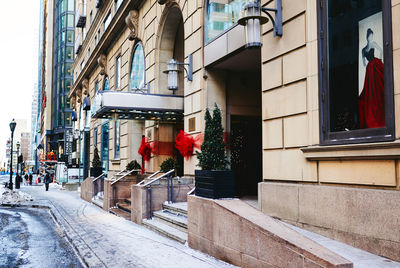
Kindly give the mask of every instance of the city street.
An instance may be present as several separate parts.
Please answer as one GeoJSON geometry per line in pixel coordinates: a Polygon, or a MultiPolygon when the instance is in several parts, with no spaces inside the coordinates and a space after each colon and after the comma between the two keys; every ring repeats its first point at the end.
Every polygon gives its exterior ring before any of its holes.
{"type": "Polygon", "coordinates": [[[69,243],[63,236],[63,232],[55,224],[49,213],[46,209],[12,208],[0,207],[0,267],[82,267],[82,266],[69,243]]]}
{"type": "MultiPolygon", "coordinates": [[[[234,267],[186,246],[161,236],[156,233],[134,223],[106,212],[95,206],[82,200],[77,192],[69,192],[61,189],[59,185],[51,184],[49,192],[45,191],[44,186],[21,186],[20,190],[32,195],[34,201],[23,204],[27,206],[37,205],[42,206],[48,206],[74,247],[82,258],[84,263],[90,267],[234,267]]],[[[0,182],[1,186],[6,181],[7,177],[1,177],[0,182]]],[[[20,208],[8,208],[7,211],[20,211],[20,208]]]]}

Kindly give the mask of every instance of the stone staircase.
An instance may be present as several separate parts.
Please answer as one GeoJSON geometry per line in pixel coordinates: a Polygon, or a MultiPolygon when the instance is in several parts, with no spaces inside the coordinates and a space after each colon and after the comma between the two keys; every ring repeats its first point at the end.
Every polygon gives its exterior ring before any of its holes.
{"type": "Polygon", "coordinates": [[[118,202],[115,207],[111,208],[110,209],[110,213],[124,218],[128,220],[131,220],[131,199],[127,198],[122,202],[118,202]]]}
{"type": "Polygon", "coordinates": [[[153,218],[148,220],[147,219],[143,220],[143,225],[150,229],[155,231],[167,237],[175,240],[183,244],[187,242],[188,237],[187,230],[187,202],[174,203],[170,204],[166,203],[163,204],[163,210],[154,212],[153,214],[153,218]]]}

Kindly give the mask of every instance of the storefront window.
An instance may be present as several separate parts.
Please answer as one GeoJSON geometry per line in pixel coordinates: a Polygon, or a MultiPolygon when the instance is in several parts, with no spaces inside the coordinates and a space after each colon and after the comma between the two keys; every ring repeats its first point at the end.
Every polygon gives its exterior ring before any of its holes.
{"type": "Polygon", "coordinates": [[[131,64],[130,77],[130,90],[139,90],[144,88],[145,86],[145,63],[143,46],[139,42],[135,47],[133,55],[131,64]]]}
{"type": "Polygon", "coordinates": [[[208,43],[221,34],[229,28],[236,24],[241,15],[247,0],[230,0],[226,1],[214,0],[209,0],[207,4],[207,9],[205,31],[205,42],[208,43]]]}
{"type": "Polygon", "coordinates": [[[386,1],[377,0],[365,1],[332,1],[326,1],[326,6],[321,18],[321,32],[325,35],[320,41],[321,91],[320,103],[323,109],[322,116],[322,129],[321,134],[323,142],[331,143],[358,142],[393,139],[393,80],[392,71],[391,28],[390,15],[385,11],[390,9],[385,8],[386,1]]]}

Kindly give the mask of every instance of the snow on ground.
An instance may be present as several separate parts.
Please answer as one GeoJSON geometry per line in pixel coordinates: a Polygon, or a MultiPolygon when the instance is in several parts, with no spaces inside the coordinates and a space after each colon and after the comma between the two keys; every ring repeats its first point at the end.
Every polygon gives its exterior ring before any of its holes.
{"type": "Polygon", "coordinates": [[[57,213],[56,217],[63,227],[67,228],[70,238],[80,243],[73,243],[80,253],[91,266],[102,267],[161,267],[165,268],[188,267],[199,268],[218,267],[235,267],[205,254],[162,236],[142,226],[111,214],[81,199],[78,193],[64,190],[58,185],[51,184],[48,192],[44,191],[44,187],[24,186],[20,190],[25,191],[33,196],[36,202],[49,202],[57,213]]]}
{"type": "Polygon", "coordinates": [[[9,189],[4,187],[0,187],[0,205],[17,205],[21,203],[29,201],[33,201],[33,200],[32,196],[24,192],[17,190],[12,190],[12,191],[9,189]]]}

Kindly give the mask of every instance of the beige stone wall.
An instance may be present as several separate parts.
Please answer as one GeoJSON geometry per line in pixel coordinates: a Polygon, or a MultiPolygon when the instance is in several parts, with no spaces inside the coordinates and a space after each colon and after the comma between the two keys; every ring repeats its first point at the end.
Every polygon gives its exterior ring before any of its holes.
{"type": "MultiPolygon", "coordinates": [[[[328,161],[324,159],[317,159],[307,160],[300,148],[319,145],[319,115],[318,56],[317,1],[305,0],[288,0],[283,2],[283,36],[279,38],[273,36],[271,23],[267,23],[263,28],[262,66],[262,101],[263,133],[263,180],[297,181],[327,183],[373,185],[398,187],[397,157],[388,157],[385,161],[371,158],[364,160],[356,155],[352,158],[341,159],[333,157],[328,161]]],[[[393,43],[394,83],[395,99],[396,137],[400,138],[400,89],[399,77],[400,55],[400,38],[397,29],[400,18],[400,1],[392,1],[393,43]]]]}
{"type": "Polygon", "coordinates": [[[391,259],[400,261],[400,238],[399,227],[400,213],[398,204],[400,200],[400,192],[395,190],[363,189],[358,188],[325,186],[305,185],[294,183],[284,183],[264,182],[259,185],[259,190],[263,197],[261,204],[261,210],[268,215],[276,217],[331,238],[391,259]]]}
{"type": "MultiPolygon", "coordinates": [[[[202,88],[201,84],[203,80],[202,63],[202,28],[203,20],[202,1],[177,1],[177,7],[181,10],[184,23],[185,52],[185,60],[189,54],[193,54],[194,60],[194,82],[185,81],[185,92],[182,86],[177,94],[185,95],[185,121],[196,116],[196,129],[191,133],[196,134],[200,133],[202,117],[202,88]]],[[[139,22],[138,37],[144,46],[146,67],[146,83],[150,83],[150,93],[161,94],[172,94],[167,89],[166,74],[160,74],[165,68],[160,63],[160,45],[165,19],[170,11],[168,7],[159,5],[156,1],[145,1],[139,11],[139,22]]],[[[135,159],[141,162],[137,152],[142,134],[153,133],[150,141],[154,141],[154,133],[163,136],[162,142],[167,137],[171,143],[174,138],[167,133],[171,132],[157,129],[155,122],[151,121],[136,123],[132,121],[121,121],[121,161],[113,161],[114,151],[114,123],[113,119],[110,123],[109,155],[111,160],[109,164],[110,176],[124,168],[129,161],[135,159]]],[[[107,62],[105,70],[110,82],[110,90],[128,91],[131,60],[135,43],[128,40],[129,29],[125,28],[113,42],[111,47],[104,51],[107,58],[107,62]],[[116,58],[121,55],[121,85],[119,89],[115,89],[115,66],[116,58]]],[[[83,44],[81,52],[76,56],[74,64],[74,80],[81,74],[81,61],[87,62],[95,48],[100,37],[104,34],[103,27],[103,21],[109,10],[111,10],[111,15],[115,16],[115,1],[107,1],[98,14],[94,4],[95,0],[87,2],[87,39],[83,44]],[[93,9],[93,24],[90,25],[89,13],[93,9]],[[97,34],[100,29],[100,35],[97,34]]],[[[100,90],[103,86],[105,77],[100,75],[100,67],[98,67],[88,75],[89,85],[89,95],[93,103],[96,81],[98,81],[100,90]]],[[[91,161],[93,157],[94,126],[98,126],[97,148],[101,149],[101,125],[105,120],[91,120],[91,161]]],[[[145,164],[148,171],[158,170],[161,162],[169,156],[152,157],[151,162],[145,164]]],[[[78,29],[76,36],[82,33],[78,29]]],[[[188,166],[195,166],[190,161],[188,166]]],[[[193,174],[193,168],[188,171],[193,174]]]]}

